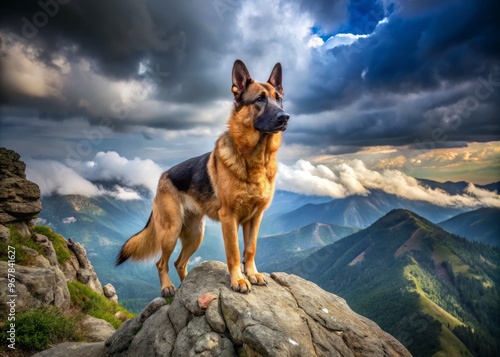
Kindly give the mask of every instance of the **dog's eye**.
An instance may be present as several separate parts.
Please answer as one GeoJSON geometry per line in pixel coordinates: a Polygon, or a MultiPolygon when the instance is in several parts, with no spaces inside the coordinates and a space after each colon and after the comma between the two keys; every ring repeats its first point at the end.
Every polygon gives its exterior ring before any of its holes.
{"type": "Polygon", "coordinates": [[[259,96],[256,100],[256,102],[265,102],[266,100],[266,99],[265,95],[263,95],[259,96]]]}
{"type": "Polygon", "coordinates": [[[277,98],[276,96],[276,100],[279,104],[280,103],[282,102],[282,98],[278,96],[277,98]]]}

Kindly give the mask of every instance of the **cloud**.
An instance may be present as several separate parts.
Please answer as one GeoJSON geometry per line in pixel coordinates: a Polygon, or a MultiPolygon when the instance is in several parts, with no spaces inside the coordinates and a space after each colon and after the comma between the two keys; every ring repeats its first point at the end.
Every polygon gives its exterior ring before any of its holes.
{"type": "Polygon", "coordinates": [[[80,195],[93,197],[101,195],[105,192],[100,189],[88,180],[83,178],[74,170],[54,160],[27,160],[27,167],[26,171],[28,179],[38,184],[43,195],[50,195],[54,193],[65,195],[80,195]]]}
{"type": "Polygon", "coordinates": [[[325,166],[321,165],[315,167],[307,161],[303,160],[299,160],[295,165],[289,166],[282,164],[279,165],[279,172],[276,184],[277,188],[280,189],[310,195],[338,197],[343,197],[347,196],[347,191],[341,184],[337,183],[335,174],[325,166]]]}
{"type": "Polygon", "coordinates": [[[476,198],[487,206],[496,207],[500,207],[500,196],[497,192],[493,192],[486,190],[478,188],[474,185],[470,183],[466,190],[467,193],[476,198]]]}
{"type": "Polygon", "coordinates": [[[451,195],[441,190],[422,186],[418,180],[397,170],[383,170],[382,172],[368,169],[361,160],[354,160],[329,167],[322,165],[315,166],[304,160],[300,160],[291,166],[280,164],[276,184],[277,188],[303,194],[325,196],[329,196],[333,198],[342,198],[352,195],[367,195],[372,190],[381,190],[387,193],[411,200],[425,201],[440,206],[448,206],[471,207],[485,206],[500,207],[500,197],[497,193],[480,189],[471,184],[465,193],[460,195],[451,195]]]}
{"type": "Polygon", "coordinates": [[[137,186],[145,187],[154,195],[158,180],[163,170],[151,160],[143,160],[136,158],[129,160],[115,152],[98,152],[92,161],[84,162],[72,162],[73,169],[55,160],[27,160],[27,174],[28,178],[39,185],[43,195],[59,194],[64,195],[80,195],[92,197],[106,195],[125,201],[130,200],[138,200],[143,198],[140,193],[131,188],[137,186]]]}
{"type": "Polygon", "coordinates": [[[114,187],[114,191],[108,192],[109,195],[116,198],[117,199],[122,201],[126,201],[141,200],[142,198],[138,192],[132,191],[134,190],[116,185],[114,187]]]}
{"type": "Polygon", "coordinates": [[[130,160],[121,156],[116,152],[112,151],[110,152],[98,152],[92,161],[85,162],[77,165],[76,169],[81,175],[89,180],[96,181],[100,180],[107,181],[111,181],[115,180],[126,186],[145,186],[150,192],[155,193],[156,191],[158,180],[164,170],[152,160],[136,158],[130,160]]]}
{"type": "Polygon", "coordinates": [[[62,223],[65,224],[70,224],[75,222],[78,220],[75,217],[71,216],[69,217],[67,217],[62,220],[62,223]]]}
{"type": "Polygon", "coordinates": [[[362,38],[366,38],[369,36],[367,35],[356,35],[349,33],[339,33],[334,36],[330,37],[325,43],[324,45],[326,49],[332,49],[339,46],[346,45],[350,45],[357,41],[358,39],[362,38]]]}
{"type": "Polygon", "coordinates": [[[201,256],[197,256],[193,258],[188,261],[188,265],[197,265],[202,261],[202,257],[201,256]]]}

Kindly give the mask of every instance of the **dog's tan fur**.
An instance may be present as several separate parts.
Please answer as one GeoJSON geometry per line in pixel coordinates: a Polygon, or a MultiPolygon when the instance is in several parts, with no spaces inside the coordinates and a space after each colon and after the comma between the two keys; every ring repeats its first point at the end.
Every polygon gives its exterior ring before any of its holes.
{"type": "Polygon", "coordinates": [[[233,91],[236,101],[228,122],[228,129],[219,137],[208,160],[207,167],[213,194],[204,196],[192,188],[183,193],[173,185],[167,170],[160,178],[150,221],[144,230],[131,238],[122,247],[120,263],[126,259],[141,260],[155,255],[161,250],[162,255],[157,264],[163,295],[172,296],[175,290],[168,274],[168,262],[179,236],[182,244],[182,250],[174,264],[182,282],[186,275],[188,259],[197,249],[202,241],[204,230],[204,215],[221,222],[230,280],[231,289],[245,293],[250,291],[251,284],[266,285],[265,277],[257,271],[254,259],[256,251],[257,237],[264,210],[270,205],[274,194],[277,169],[276,155],[282,141],[282,131],[265,133],[254,129],[255,118],[262,114],[262,107],[253,103],[258,96],[265,96],[266,100],[276,102],[283,94],[281,83],[281,66],[279,66],[279,78],[274,78],[276,67],[267,83],[256,83],[249,77],[241,83],[234,84],[239,78],[233,79],[233,91]],[[244,238],[243,258],[246,277],[240,271],[240,253],[238,243],[238,225],[242,226],[244,238]]]}

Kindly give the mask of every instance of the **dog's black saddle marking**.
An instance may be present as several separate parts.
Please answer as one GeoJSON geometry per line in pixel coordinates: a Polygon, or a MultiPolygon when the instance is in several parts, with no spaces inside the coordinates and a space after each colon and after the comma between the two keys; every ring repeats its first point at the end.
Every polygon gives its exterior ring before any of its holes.
{"type": "Polygon", "coordinates": [[[209,152],[200,156],[192,158],[174,166],[167,171],[169,177],[173,184],[179,191],[186,192],[192,188],[198,195],[207,196],[211,196],[215,193],[210,180],[207,166],[211,153],[209,152]]]}

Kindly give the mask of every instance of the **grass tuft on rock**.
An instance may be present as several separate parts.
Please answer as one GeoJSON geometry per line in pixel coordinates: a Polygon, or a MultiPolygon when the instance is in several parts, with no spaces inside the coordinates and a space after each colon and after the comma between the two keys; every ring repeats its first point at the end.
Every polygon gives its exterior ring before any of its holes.
{"type": "Polygon", "coordinates": [[[21,265],[29,266],[35,264],[35,257],[28,252],[26,248],[30,248],[34,250],[39,254],[43,255],[41,247],[29,236],[25,236],[20,233],[12,224],[9,228],[10,232],[10,238],[8,242],[0,241],[0,260],[4,261],[8,261],[8,246],[15,248],[15,263],[21,265]]]}
{"type": "Polygon", "coordinates": [[[76,308],[87,314],[96,318],[102,319],[110,323],[116,329],[122,325],[123,321],[115,317],[116,312],[120,312],[128,319],[135,317],[121,305],[110,301],[104,296],[97,293],[87,286],[79,282],[68,282],[68,287],[71,298],[71,304],[76,308]]]}

